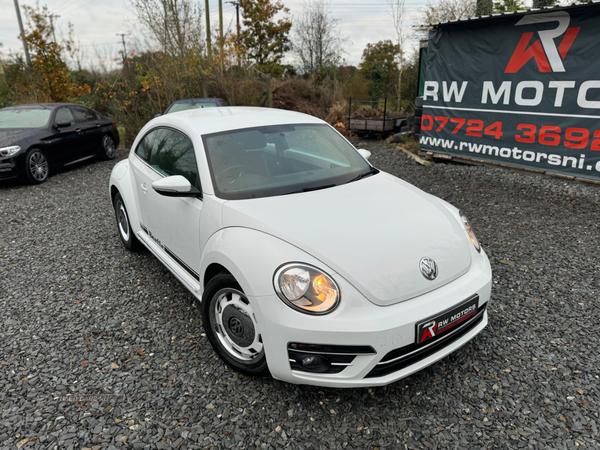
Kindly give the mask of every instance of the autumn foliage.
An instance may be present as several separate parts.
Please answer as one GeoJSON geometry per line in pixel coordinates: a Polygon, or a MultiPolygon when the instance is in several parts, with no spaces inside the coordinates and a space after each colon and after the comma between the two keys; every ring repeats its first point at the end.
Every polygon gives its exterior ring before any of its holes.
{"type": "Polygon", "coordinates": [[[90,92],[90,85],[80,85],[70,80],[70,72],[60,55],[62,48],[56,42],[52,42],[49,38],[51,31],[46,21],[46,11],[26,6],[22,6],[31,26],[31,30],[20,37],[27,42],[31,55],[31,67],[27,77],[21,79],[21,83],[18,87],[23,94],[35,97],[37,102],[66,102],[74,100],[82,95],[90,92]]]}

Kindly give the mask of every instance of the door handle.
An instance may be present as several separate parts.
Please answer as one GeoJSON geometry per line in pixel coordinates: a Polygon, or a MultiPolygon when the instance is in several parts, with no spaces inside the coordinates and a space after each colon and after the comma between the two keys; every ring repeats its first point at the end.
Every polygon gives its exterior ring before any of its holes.
{"type": "Polygon", "coordinates": [[[82,129],[78,128],[73,131],[77,132],[81,132],[81,130],[82,129]]]}
{"type": "Polygon", "coordinates": [[[141,189],[145,195],[147,193],[148,189],[147,185],[144,183],[143,183],[139,186],[141,186],[141,189]]]}

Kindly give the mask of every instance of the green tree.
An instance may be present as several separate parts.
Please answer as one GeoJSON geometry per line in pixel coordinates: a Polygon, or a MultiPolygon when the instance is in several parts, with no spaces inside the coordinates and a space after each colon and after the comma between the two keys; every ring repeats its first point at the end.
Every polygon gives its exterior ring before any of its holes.
{"type": "Polygon", "coordinates": [[[271,0],[240,0],[244,29],[241,33],[240,39],[243,46],[246,50],[248,58],[253,59],[260,70],[271,73],[277,72],[278,66],[285,52],[290,49],[289,36],[292,24],[289,18],[289,9],[284,7],[281,1],[272,2],[271,0]],[[282,11],[285,16],[275,22],[274,16],[282,11]]]}
{"type": "Polygon", "coordinates": [[[368,43],[363,52],[361,64],[359,69],[363,76],[372,81],[371,92],[372,101],[378,101],[383,94],[387,95],[393,93],[394,85],[394,81],[397,77],[398,68],[396,60],[400,53],[400,47],[389,39],[372,44],[368,43]]]}
{"type": "Polygon", "coordinates": [[[519,0],[502,0],[494,3],[494,13],[500,13],[513,12],[527,9],[523,2],[519,0]]]}

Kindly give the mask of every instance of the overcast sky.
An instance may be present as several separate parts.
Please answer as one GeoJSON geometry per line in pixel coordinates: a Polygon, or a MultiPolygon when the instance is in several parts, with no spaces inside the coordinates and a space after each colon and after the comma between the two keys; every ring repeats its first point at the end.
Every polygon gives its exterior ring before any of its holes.
{"type": "MultiPolygon", "coordinates": [[[[75,37],[79,42],[83,54],[84,66],[97,65],[101,62],[118,67],[119,53],[122,48],[121,37],[116,33],[130,33],[126,38],[127,49],[140,51],[144,50],[134,37],[139,34],[135,27],[136,17],[127,0],[40,0],[40,6],[47,5],[50,13],[60,16],[54,20],[58,39],[68,32],[68,22],[73,24],[75,37]]],[[[386,39],[394,39],[395,33],[388,5],[385,0],[331,0],[330,5],[331,16],[339,20],[338,29],[344,42],[345,58],[347,64],[358,65],[361,59],[362,52],[367,43],[373,43],[386,39]]],[[[23,44],[17,37],[19,32],[14,0],[0,0],[0,46],[0,56],[6,58],[11,54],[23,54],[23,44]]],[[[424,5],[426,0],[405,0],[407,19],[404,26],[410,33],[417,10],[424,5]]],[[[235,7],[226,0],[223,0],[224,29],[230,28],[235,32],[235,7]]],[[[284,5],[290,9],[292,16],[302,13],[303,0],[283,0],[284,5]]],[[[218,0],[209,0],[211,20],[215,27],[218,26],[218,0]]],[[[35,0],[19,0],[21,6],[25,4],[35,7],[35,0]]],[[[21,8],[22,19],[26,20],[21,8]]],[[[200,4],[204,7],[204,1],[200,0],[200,4]]]]}

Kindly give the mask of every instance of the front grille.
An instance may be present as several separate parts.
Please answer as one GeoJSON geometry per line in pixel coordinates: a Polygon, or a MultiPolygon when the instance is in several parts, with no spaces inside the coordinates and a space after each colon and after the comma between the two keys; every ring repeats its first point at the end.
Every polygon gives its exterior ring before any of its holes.
{"type": "Polygon", "coordinates": [[[462,337],[478,325],[483,319],[487,303],[484,303],[478,310],[477,315],[450,334],[446,336],[440,336],[440,339],[424,347],[414,344],[393,350],[384,356],[381,360],[364,378],[371,378],[384,376],[403,369],[422,360],[427,358],[456,341],[462,337]]]}

